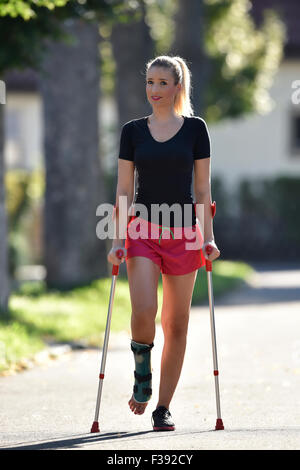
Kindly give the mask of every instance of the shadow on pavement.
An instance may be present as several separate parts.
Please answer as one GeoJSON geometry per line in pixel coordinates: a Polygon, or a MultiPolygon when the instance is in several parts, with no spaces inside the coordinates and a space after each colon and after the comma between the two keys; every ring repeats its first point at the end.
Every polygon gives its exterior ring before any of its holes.
{"type": "MultiPolygon", "coordinates": [[[[113,432],[102,434],[90,434],[73,437],[69,437],[65,439],[54,440],[43,442],[28,443],[25,445],[16,445],[9,447],[0,447],[0,450],[51,450],[74,449],[86,445],[96,445],[104,441],[108,441],[133,437],[137,437],[148,434],[151,434],[150,438],[159,438],[164,432],[155,432],[152,430],[147,431],[135,432],[113,432]]],[[[295,432],[300,433],[299,425],[274,428],[270,427],[244,428],[226,428],[221,432],[215,431],[214,429],[192,430],[183,430],[179,432],[172,433],[172,435],[181,437],[188,436],[192,437],[196,435],[205,434],[216,434],[221,437],[226,434],[227,438],[231,435],[243,435],[243,433],[252,433],[256,434],[263,433],[288,433],[295,432]]],[[[159,446],[154,448],[159,451],[159,446]]],[[[114,451],[119,449],[110,449],[114,451]]],[[[188,444],[186,448],[188,449],[188,444]]]]}
{"type": "Polygon", "coordinates": [[[132,433],[128,432],[114,432],[102,434],[98,433],[67,438],[65,439],[46,441],[48,442],[38,442],[19,445],[15,445],[11,447],[0,447],[0,450],[44,450],[51,449],[74,448],[85,444],[90,445],[94,444],[99,443],[103,441],[126,438],[135,436],[139,436],[144,434],[153,433],[153,429],[148,431],[145,431],[132,433]]]}

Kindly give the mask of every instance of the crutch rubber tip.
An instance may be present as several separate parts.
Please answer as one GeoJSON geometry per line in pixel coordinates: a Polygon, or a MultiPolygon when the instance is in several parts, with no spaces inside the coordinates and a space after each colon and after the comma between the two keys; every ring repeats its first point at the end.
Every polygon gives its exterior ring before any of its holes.
{"type": "Polygon", "coordinates": [[[222,419],[217,419],[216,423],[215,430],[224,430],[224,427],[222,419]]]}
{"type": "Polygon", "coordinates": [[[94,421],[90,432],[93,433],[95,433],[100,432],[99,427],[99,423],[96,421],[94,421]]]}

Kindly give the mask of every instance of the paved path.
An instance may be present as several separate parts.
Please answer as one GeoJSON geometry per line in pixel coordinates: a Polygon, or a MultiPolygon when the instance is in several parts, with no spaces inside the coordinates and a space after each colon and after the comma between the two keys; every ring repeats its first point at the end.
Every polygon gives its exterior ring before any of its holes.
{"type": "Polygon", "coordinates": [[[129,347],[130,336],[128,332],[117,337],[111,336],[100,414],[100,434],[90,434],[98,385],[97,378],[101,356],[100,350],[89,350],[62,355],[60,359],[13,376],[0,378],[1,427],[0,448],[29,449],[75,449],[124,450],[153,449],[157,450],[232,449],[300,449],[300,268],[276,267],[254,265],[257,270],[249,286],[215,301],[215,313],[219,362],[222,417],[225,425],[225,431],[214,431],[216,413],[209,317],[209,307],[192,308],[189,327],[188,342],[182,374],[170,408],[176,424],[176,431],[171,433],[154,433],[151,426],[151,415],[157,400],[161,353],[163,341],[162,332],[158,326],[152,358],[154,395],[143,416],[134,416],[127,405],[133,385],[133,357],[129,347]]]}

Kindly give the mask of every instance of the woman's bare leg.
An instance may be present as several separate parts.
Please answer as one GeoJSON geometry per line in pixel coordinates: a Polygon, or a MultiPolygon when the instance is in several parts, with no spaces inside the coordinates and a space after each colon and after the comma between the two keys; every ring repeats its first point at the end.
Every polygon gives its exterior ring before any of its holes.
{"type": "MultiPolygon", "coordinates": [[[[131,323],[132,339],[139,343],[150,344],[154,341],[155,333],[155,320],[157,313],[158,304],[157,299],[157,290],[160,273],[160,267],[149,258],[141,256],[135,256],[127,260],[127,270],[132,308],[131,323]]],[[[137,403],[132,395],[128,403],[131,410],[136,414],[143,414],[148,403],[137,403]]]]}
{"type": "Polygon", "coordinates": [[[161,371],[159,393],[159,397],[157,406],[163,405],[168,409],[179,379],[181,373],[186,347],[186,341],[190,311],[192,295],[198,270],[191,273],[179,276],[163,274],[163,297],[162,316],[161,321],[164,334],[164,344],[161,362],[161,371]]]}

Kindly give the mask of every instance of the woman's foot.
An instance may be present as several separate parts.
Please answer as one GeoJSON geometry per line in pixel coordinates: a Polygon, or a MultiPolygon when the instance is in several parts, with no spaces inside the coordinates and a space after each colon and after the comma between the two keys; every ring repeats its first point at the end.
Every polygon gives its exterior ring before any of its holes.
{"type": "Polygon", "coordinates": [[[140,415],[144,413],[145,409],[148,404],[148,402],[144,403],[140,403],[135,401],[133,394],[132,396],[128,403],[131,410],[134,414],[138,414],[140,415]]]}

